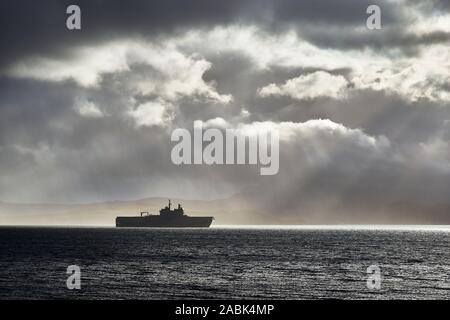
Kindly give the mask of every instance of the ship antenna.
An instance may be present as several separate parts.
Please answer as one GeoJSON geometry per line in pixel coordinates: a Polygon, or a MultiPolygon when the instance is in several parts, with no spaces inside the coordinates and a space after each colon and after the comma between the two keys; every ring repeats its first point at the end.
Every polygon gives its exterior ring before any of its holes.
{"type": "Polygon", "coordinates": [[[171,200],[169,198],[169,211],[171,207],[171,200]]]}

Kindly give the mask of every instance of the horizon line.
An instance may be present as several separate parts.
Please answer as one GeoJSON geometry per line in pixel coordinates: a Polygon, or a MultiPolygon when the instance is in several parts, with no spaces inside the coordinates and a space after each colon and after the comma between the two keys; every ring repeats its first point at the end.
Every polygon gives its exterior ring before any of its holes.
{"type": "MultiPolygon", "coordinates": [[[[383,230],[412,231],[446,231],[450,232],[450,225],[434,224],[419,225],[415,224],[307,224],[303,225],[299,224],[292,225],[286,224],[253,224],[249,225],[243,224],[226,224],[222,225],[214,225],[208,228],[148,228],[144,227],[140,228],[125,228],[126,229],[151,230],[152,229],[165,230],[163,229],[180,230],[186,229],[193,230],[224,229],[264,229],[268,230],[281,229],[287,230],[291,229],[304,230],[383,230]]],[[[8,225],[0,225],[0,228],[21,228],[19,227],[28,228],[103,228],[120,229],[112,225],[65,225],[61,224],[55,225],[37,224],[29,225],[12,224],[8,225]]],[[[124,228],[119,228],[123,230],[124,228]]]]}

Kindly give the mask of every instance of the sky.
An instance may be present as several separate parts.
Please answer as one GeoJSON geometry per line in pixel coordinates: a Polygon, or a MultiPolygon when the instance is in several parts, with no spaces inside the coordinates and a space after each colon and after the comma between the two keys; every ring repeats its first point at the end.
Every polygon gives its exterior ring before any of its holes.
{"type": "Polygon", "coordinates": [[[335,1],[263,0],[195,1],[177,0],[155,1],[41,1],[7,0],[0,3],[0,201],[20,203],[78,203],[136,199],[155,196],[206,200],[233,197],[242,199],[269,214],[293,217],[305,215],[323,216],[325,221],[339,221],[339,215],[345,215],[346,222],[376,216],[383,222],[397,215],[404,223],[419,215],[431,223],[450,222],[450,2],[443,0],[397,0],[387,1],[345,0],[335,1]],[[230,128],[267,126],[280,131],[280,163],[278,175],[260,176],[258,167],[246,165],[205,165],[177,166],[170,161],[171,133],[176,128],[191,128],[197,119],[213,127],[230,128]],[[67,30],[66,7],[76,3],[81,9],[81,30],[67,30]],[[372,4],[380,5],[382,30],[371,30],[366,27],[367,7],[372,4]]]}

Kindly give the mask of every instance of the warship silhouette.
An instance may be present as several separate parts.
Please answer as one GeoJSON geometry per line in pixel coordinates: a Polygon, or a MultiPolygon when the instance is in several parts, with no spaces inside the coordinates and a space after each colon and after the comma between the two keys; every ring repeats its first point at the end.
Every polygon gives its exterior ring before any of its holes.
{"type": "Polygon", "coordinates": [[[134,227],[159,228],[196,227],[205,228],[209,227],[214,219],[214,217],[192,217],[185,214],[183,209],[179,203],[177,208],[171,210],[171,201],[169,200],[168,206],[161,209],[159,215],[152,215],[147,212],[141,212],[140,216],[134,216],[128,217],[124,216],[116,218],[116,227],[134,227]]]}

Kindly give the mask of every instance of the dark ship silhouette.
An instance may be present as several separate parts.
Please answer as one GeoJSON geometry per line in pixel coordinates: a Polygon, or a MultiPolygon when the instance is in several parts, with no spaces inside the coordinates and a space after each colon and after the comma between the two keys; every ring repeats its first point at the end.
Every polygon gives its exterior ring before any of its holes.
{"type": "Polygon", "coordinates": [[[205,228],[209,227],[214,219],[214,217],[192,217],[185,214],[183,209],[179,203],[177,208],[171,210],[171,202],[169,199],[169,204],[159,211],[160,215],[152,215],[147,212],[141,212],[141,216],[125,217],[126,216],[116,218],[116,227],[136,227],[159,228],[193,227],[201,227],[205,228]]]}

